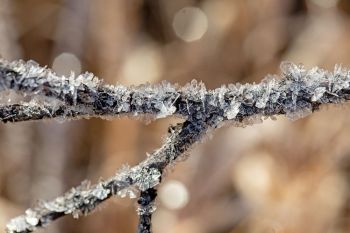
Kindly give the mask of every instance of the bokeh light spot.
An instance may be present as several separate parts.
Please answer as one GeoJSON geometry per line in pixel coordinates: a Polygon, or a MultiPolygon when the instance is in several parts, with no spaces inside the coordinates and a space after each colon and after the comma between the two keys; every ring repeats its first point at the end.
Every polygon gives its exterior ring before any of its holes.
{"type": "Polygon", "coordinates": [[[335,7],[337,5],[338,1],[339,0],[310,0],[312,3],[322,8],[328,8],[335,7]]]}
{"type": "Polygon", "coordinates": [[[178,11],[175,15],[173,21],[173,28],[177,36],[186,42],[190,42],[195,41],[201,39],[206,32],[208,28],[208,20],[206,15],[201,9],[194,7],[185,7],[178,11]]]}
{"type": "Polygon", "coordinates": [[[188,191],[184,184],[180,182],[175,180],[170,180],[172,181],[169,181],[160,189],[159,194],[161,202],[169,209],[179,209],[183,208],[187,204],[189,200],[189,196],[188,191]]]}
{"type": "Polygon", "coordinates": [[[60,54],[54,59],[52,67],[55,72],[60,75],[69,76],[71,72],[74,72],[76,74],[80,74],[81,72],[81,63],[79,59],[73,54],[64,52],[60,54]]]}
{"type": "Polygon", "coordinates": [[[159,79],[162,74],[163,67],[162,58],[159,50],[156,46],[150,45],[144,45],[137,48],[128,55],[122,67],[121,81],[122,83],[131,84],[135,85],[140,84],[147,82],[155,82],[159,79]]]}

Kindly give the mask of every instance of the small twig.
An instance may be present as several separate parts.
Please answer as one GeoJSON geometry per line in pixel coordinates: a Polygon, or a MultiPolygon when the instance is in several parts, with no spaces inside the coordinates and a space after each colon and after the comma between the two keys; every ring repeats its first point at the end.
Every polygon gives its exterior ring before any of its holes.
{"type": "Polygon", "coordinates": [[[70,119],[87,118],[91,115],[89,113],[85,113],[82,111],[76,111],[76,109],[71,109],[63,105],[58,105],[54,107],[46,104],[26,103],[22,103],[20,104],[14,104],[0,105],[0,121],[5,123],[10,122],[16,122],[29,121],[49,119],[60,119],[65,120],[70,119]]]}
{"type": "Polygon", "coordinates": [[[139,207],[137,211],[139,216],[138,233],[150,233],[152,232],[151,227],[151,223],[152,215],[155,210],[155,204],[154,202],[156,198],[157,194],[157,190],[155,188],[151,188],[141,192],[138,201],[139,207]]]}
{"type": "Polygon", "coordinates": [[[42,202],[37,206],[27,210],[25,214],[11,220],[7,226],[8,232],[30,232],[39,227],[45,226],[54,220],[68,214],[72,214],[74,217],[91,212],[97,205],[114,195],[124,196],[131,193],[135,190],[140,190],[143,192],[156,186],[160,181],[161,175],[166,167],[173,162],[203,136],[208,128],[204,125],[190,122],[187,121],[174,127],[169,127],[169,135],[166,139],[163,146],[138,165],[132,168],[125,168],[120,171],[114,176],[103,182],[91,187],[85,182],[81,185],[72,189],[64,195],[49,202],[42,202]]]}

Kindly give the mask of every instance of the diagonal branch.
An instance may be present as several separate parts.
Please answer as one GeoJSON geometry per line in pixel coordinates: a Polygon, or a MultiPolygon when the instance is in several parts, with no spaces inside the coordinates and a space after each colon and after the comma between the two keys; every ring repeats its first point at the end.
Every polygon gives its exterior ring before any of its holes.
{"type": "MultiPolygon", "coordinates": [[[[187,121],[174,127],[169,127],[169,134],[161,148],[156,151],[137,166],[130,168],[124,168],[114,176],[105,181],[99,183],[91,187],[85,182],[81,185],[72,189],[63,195],[49,202],[41,202],[36,207],[26,210],[25,214],[12,219],[7,226],[7,231],[15,233],[24,232],[30,232],[34,230],[38,227],[46,226],[52,221],[65,215],[72,214],[74,218],[82,214],[86,214],[92,211],[98,205],[114,195],[124,196],[128,194],[133,196],[133,190],[141,190],[141,193],[154,187],[160,182],[161,176],[165,168],[172,163],[202,137],[208,129],[208,125],[193,123],[187,121]]],[[[152,213],[148,212],[149,216],[152,213]]]]}

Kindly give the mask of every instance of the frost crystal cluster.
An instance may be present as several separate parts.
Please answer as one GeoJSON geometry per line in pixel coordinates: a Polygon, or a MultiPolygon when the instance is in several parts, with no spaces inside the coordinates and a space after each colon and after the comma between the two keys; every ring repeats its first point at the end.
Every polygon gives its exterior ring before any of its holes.
{"type": "Polygon", "coordinates": [[[229,122],[242,126],[262,121],[263,117],[273,117],[277,115],[285,115],[293,120],[303,117],[318,109],[322,104],[337,104],[350,100],[350,71],[340,66],[335,66],[333,73],[316,67],[308,70],[301,65],[285,62],[281,64],[281,76],[268,75],[260,84],[232,84],[208,91],[202,82],[193,81],[182,87],[165,82],[153,85],[148,84],[128,87],[120,85],[113,86],[105,84],[91,73],[76,75],[72,74],[68,77],[57,75],[52,71],[33,62],[0,60],[0,119],[3,123],[56,118],[62,120],[96,117],[104,118],[127,115],[131,117],[156,119],[174,115],[183,118],[184,122],[170,127],[162,147],[150,154],[139,164],[131,168],[127,166],[118,171],[115,176],[91,186],[86,182],[51,201],[43,201],[20,216],[13,219],[7,224],[7,231],[13,233],[34,231],[38,227],[45,226],[56,219],[68,214],[78,217],[94,210],[97,205],[114,195],[133,198],[139,195],[137,212],[140,216],[139,232],[150,232],[151,215],[155,209],[156,187],[162,180],[165,169],[176,161],[184,158],[183,154],[194,144],[202,140],[209,131],[229,122]]]}

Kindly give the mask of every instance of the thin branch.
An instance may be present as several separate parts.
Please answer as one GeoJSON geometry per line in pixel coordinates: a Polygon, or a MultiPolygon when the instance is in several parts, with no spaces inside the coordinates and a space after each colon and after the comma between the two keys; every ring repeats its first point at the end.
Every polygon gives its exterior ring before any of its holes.
{"type": "Polygon", "coordinates": [[[150,233],[152,232],[151,228],[151,224],[152,214],[153,213],[155,209],[154,202],[156,198],[157,194],[157,190],[155,188],[151,188],[144,191],[142,191],[138,200],[138,203],[140,207],[138,208],[139,222],[138,229],[137,233],[150,233]]]}
{"type": "MultiPolygon", "coordinates": [[[[141,191],[140,199],[142,207],[151,207],[154,195],[150,198],[150,192],[160,181],[165,168],[191,147],[195,143],[201,140],[211,128],[215,128],[228,121],[235,122],[244,125],[260,121],[262,117],[266,117],[283,114],[294,119],[303,117],[317,109],[323,104],[336,104],[350,100],[350,72],[337,65],[332,73],[318,68],[307,70],[302,66],[289,63],[281,63],[282,73],[280,80],[273,77],[268,77],[259,84],[240,84],[225,86],[212,90],[206,90],[203,84],[195,81],[183,87],[164,83],[157,85],[144,85],[135,87],[113,86],[105,85],[91,74],[67,77],[59,77],[49,69],[43,68],[32,62],[9,62],[0,60],[0,91],[11,90],[23,95],[34,97],[30,103],[22,102],[10,105],[6,104],[0,106],[0,120],[4,122],[8,121],[12,122],[50,118],[72,119],[79,117],[99,117],[123,115],[136,116],[143,115],[158,118],[174,115],[183,117],[187,121],[174,127],[169,127],[169,134],[162,147],[153,153],[138,165],[132,168],[125,168],[112,177],[91,187],[85,183],[50,202],[41,202],[37,206],[27,210],[25,214],[11,220],[7,226],[7,232],[29,232],[34,230],[38,227],[45,226],[54,220],[68,214],[73,214],[74,217],[91,212],[97,205],[114,195],[124,196],[128,194],[134,197],[133,190],[141,191]],[[149,202],[142,202],[143,198],[149,198],[149,202]]],[[[145,228],[146,232],[150,227],[151,211],[141,215],[139,230],[145,228]]]]}
{"type": "Polygon", "coordinates": [[[45,226],[54,220],[68,214],[72,214],[74,218],[82,214],[84,215],[92,211],[99,204],[114,195],[124,196],[128,194],[133,195],[133,190],[140,190],[143,192],[154,187],[160,182],[161,176],[166,166],[173,162],[182,154],[189,149],[192,144],[198,141],[205,133],[208,128],[208,125],[198,124],[187,121],[174,127],[169,127],[169,134],[161,148],[157,150],[137,166],[130,168],[126,167],[120,171],[114,176],[105,181],[101,182],[94,186],[90,187],[88,183],[84,182],[79,186],[72,189],[64,195],[49,202],[40,202],[36,207],[26,210],[25,214],[11,220],[7,226],[7,232],[30,232],[39,227],[45,226]]]}
{"type": "Polygon", "coordinates": [[[70,119],[84,118],[89,118],[91,114],[81,111],[77,111],[77,109],[72,109],[63,105],[58,105],[53,107],[47,104],[37,104],[33,102],[28,103],[0,105],[0,121],[5,123],[10,122],[16,122],[29,121],[49,119],[53,119],[53,118],[65,120],[70,119]]]}

